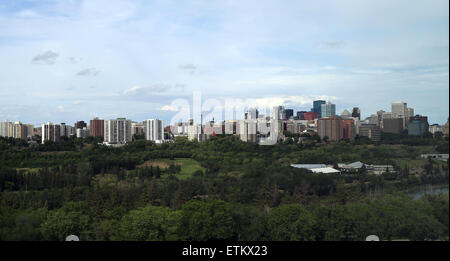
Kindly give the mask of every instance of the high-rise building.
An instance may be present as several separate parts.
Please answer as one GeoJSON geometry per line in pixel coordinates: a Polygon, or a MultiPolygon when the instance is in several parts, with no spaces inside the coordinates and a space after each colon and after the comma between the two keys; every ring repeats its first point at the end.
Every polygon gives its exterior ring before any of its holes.
{"type": "Polygon", "coordinates": [[[18,121],[10,124],[9,123],[8,133],[8,137],[16,138],[17,139],[26,139],[27,137],[27,127],[20,122],[18,121]]]}
{"type": "Polygon", "coordinates": [[[108,143],[114,144],[119,143],[126,143],[132,141],[131,128],[131,120],[128,120],[124,118],[120,118],[116,119],[110,120],[105,120],[104,123],[104,141],[108,143]]]}
{"type": "Polygon", "coordinates": [[[75,126],[75,129],[82,129],[88,126],[87,125],[84,121],[77,121],[74,126],[75,126]]]}
{"type": "Polygon", "coordinates": [[[317,112],[307,112],[303,114],[304,121],[305,120],[311,120],[318,119],[319,117],[319,113],[317,112]]]}
{"type": "Polygon", "coordinates": [[[419,119],[414,119],[408,123],[408,135],[421,135],[425,133],[428,129],[425,123],[419,119]]]}
{"type": "Polygon", "coordinates": [[[9,127],[12,123],[7,120],[3,122],[0,122],[0,136],[7,137],[9,136],[9,127]]]}
{"type": "Polygon", "coordinates": [[[376,124],[361,124],[359,127],[359,136],[363,137],[367,137],[373,141],[380,141],[381,138],[380,129],[376,124]]]}
{"type": "Polygon", "coordinates": [[[347,119],[343,120],[343,138],[346,139],[352,140],[355,138],[356,134],[356,132],[355,123],[353,119],[347,119]]]}
{"type": "Polygon", "coordinates": [[[383,120],[383,132],[390,133],[394,133],[398,134],[402,132],[404,130],[403,126],[404,126],[403,120],[405,119],[403,118],[386,118],[384,119],[383,120]]]}
{"type": "Polygon", "coordinates": [[[416,116],[411,117],[409,118],[408,127],[408,134],[411,135],[421,135],[427,132],[429,128],[428,120],[427,116],[416,115],[416,116]]]}
{"type": "Polygon", "coordinates": [[[312,107],[311,111],[317,113],[319,116],[320,118],[321,114],[321,106],[322,104],[326,104],[326,101],[322,100],[315,100],[317,101],[313,101],[313,109],[312,107]]]}
{"type": "Polygon", "coordinates": [[[232,135],[237,134],[237,121],[235,120],[229,120],[225,122],[225,134],[232,135]]]}
{"type": "Polygon", "coordinates": [[[285,107],[283,106],[275,106],[277,107],[273,107],[273,109],[271,113],[271,118],[274,120],[285,120],[286,118],[286,114],[285,107]]]}
{"type": "Polygon", "coordinates": [[[146,135],[146,126],[145,122],[132,122],[131,125],[131,132],[132,136],[137,135],[146,135]]]}
{"type": "Polygon", "coordinates": [[[285,118],[288,119],[289,119],[294,116],[294,110],[292,109],[285,109],[285,118]]]}
{"type": "Polygon", "coordinates": [[[354,107],[352,111],[352,117],[357,118],[358,118],[359,121],[360,119],[361,113],[359,108],[358,107],[354,107]]]}
{"type": "Polygon", "coordinates": [[[90,120],[90,135],[96,137],[100,136],[103,137],[104,137],[104,120],[97,118],[90,120]]]}
{"type": "Polygon", "coordinates": [[[60,139],[61,134],[60,133],[60,125],[54,124],[50,122],[48,122],[42,125],[42,144],[44,144],[46,140],[49,140],[54,142],[58,142],[60,139]]]}
{"type": "MultiPolygon", "coordinates": [[[[321,138],[328,137],[329,142],[330,141],[337,141],[341,140],[344,136],[343,129],[343,121],[341,118],[337,117],[330,117],[326,118],[322,118],[318,119],[317,124],[318,124],[317,128],[318,134],[321,138]]],[[[322,113],[324,112],[323,110],[322,113]]]]}
{"type": "Polygon", "coordinates": [[[409,122],[411,122],[415,120],[418,120],[426,125],[425,126],[426,130],[430,129],[429,128],[428,118],[427,116],[415,115],[416,116],[409,117],[409,122]]]}
{"type": "Polygon", "coordinates": [[[89,130],[85,127],[82,129],[76,129],[76,137],[79,138],[84,138],[88,137],[90,133],[89,130]]]}
{"type": "Polygon", "coordinates": [[[152,141],[156,143],[162,143],[164,140],[164,130],[163,121],[158,119],[150,119],[145,122],[146,130],[146,139],[152,141]]]}
{"type": "Polygon", "coordinates": [[[34,125],[32,124],[27,124],[23,125],[25,126],[27,130],[26,129],[27,134],[27,138],[32,138],[34,135],[34,125]]]}
{"type": "MultiPolygon", "coordinates": [[[[300,120],[305,120],[305,113],[309,113],[306,111],[298,111],[297,114],[297,119],[300,120]]],[[[311,111],[310,113],[312,113],[311,111]]]]}
{"type": "Polygon", "coordinates": [[[332,102],[328,102],[326,103],[321,105],[321,111],[320,118],[334,117],[336,114],[336,109],[335,104],[330,103],[332,102]]]}
{"type": "Polygon", "coordinates": [[[74,136],[76,135],[76,131],[74,127],[69,125],[64,124],[66,123],[61,123],[60,126],[60,135],[66,137],[74,136]]]}
{"type": "Polygon", "coordinates": [[[259,116],[259,111],[255,108],[249,108],[248,112],[245,115],[245,119],[257,119],[259,116]]]}
{"type": "Polygon", "coordinates": [[[409,114],[407,106],[407,103],[403,102],[395,102],[391,104],[392,113],[392,117],[395,118],[402,118],[403,120],[403,129],[406,129],[408,120],[409,118],[409,114]]]}

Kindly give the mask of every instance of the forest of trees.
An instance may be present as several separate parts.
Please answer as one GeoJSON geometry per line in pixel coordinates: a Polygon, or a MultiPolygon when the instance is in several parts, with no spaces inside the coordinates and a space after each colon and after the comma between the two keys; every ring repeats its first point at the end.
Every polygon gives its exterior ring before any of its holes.
{"type": "Polygon", "coordinates": [[[326,240],[363,240],[367,235],[376,234],[383,240],[405,239],[414,240],[448,240],[449,201],[447,195],[429,195],[418,199],[401,192],[415,186],[448,184],[448,162],[424,161],[421,174],[413,173],[407,166],[401,166],[396,159],[417,160],[424,149],[440,152],[448,145],[448,138],[421,137],[392,139],[388,137],[378,144],[360,140],[326,144],[314,136],[301,143],[297,142],[299,137],[273,146],[260,146],[239,141],[235,136],[213,137],[206,142],[189,141],[185,138],[177,138],[174,143],[156,145],[140,138],[120,148],[112,148],[97,144],[97,139],[66,139],[61,142],[32,145],[19,140],[0,138],[0,240],[63,240],[69,234],[79,235],[81,240],[326,240]],[[314,174],[306,170],[289,167],[294,163],[335,163],[361,161],[370,164],[392,164],[397,170],[396,174],[371,175],[366,173],[340,174],[314,174]],[[174,163],[167,167],[141,165],[152,160],[172,160],[191,157],[203,167],[187,178],[178,178],[182,168],[174,163]],[[411,139],[423,139],[417,143],[411,139]]]}

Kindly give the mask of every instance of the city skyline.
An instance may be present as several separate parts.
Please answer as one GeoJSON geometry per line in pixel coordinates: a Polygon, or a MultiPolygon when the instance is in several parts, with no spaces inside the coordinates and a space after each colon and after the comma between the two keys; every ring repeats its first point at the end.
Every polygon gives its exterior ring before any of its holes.
{"type": "Polygon", "coordinates": [[[404,1],[386,2],[352,1],[329,2],[325,5],[295,1],[285,1],[282,5],[275,1],[217,2],[207,1],[194,4],[190,2],[108,1],[42,1],[20,0],[0,3],[0,65],[3,69],[0,73],[0,119],[30,123],[37,125],[48,121],[72,123],[97,117],[108,119],[123,117],[139,121],[154,117],[169,122],[174,113],[171,102],[179,98],[191,100],[193,91],[201,91],[204,98],[226,99],[253,98],[261,104],[280,105],[299,111],[309,111],[313,100],[322,99],[336,104],[336,114],[359,106],[363,119],[380,110],[390,111],[391,102],[404,101],[415,110],[416,114],[428,115],[429,122],[443,124],[447,121],[449,108],[448,43],[448,1],[416,2],[404,1]]]}

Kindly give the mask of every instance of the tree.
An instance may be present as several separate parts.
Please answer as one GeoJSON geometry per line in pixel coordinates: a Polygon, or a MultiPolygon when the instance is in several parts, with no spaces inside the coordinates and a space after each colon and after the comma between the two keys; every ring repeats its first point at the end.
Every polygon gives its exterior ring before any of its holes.
{"type": "Polygon", "coordinates": [[[270,240],[279,241],[287,240],[294,241],[300,241],[313,240],[315,239],[313,227],[314,227],[314,221],[313,217],[302,205],[296,204],[291,204],[287,205],[283,205],[279,207],[272,210],[268,215],[268,226],[269,236],[270,240]]]}
{"type": "Polygon", "coordinates": [[[120,239],[130,241],[154,241],[177,240],[176,233],[175,235],[177,229],[172,228],[178,224],[177,215],[168,208],[166,207],[153,206],[149,205],[147,207],[140,209],[131,211],[120,220],[120,239]]]}
{"type": "Polygon", "coordinates": [[[207,240],[230,239],[233,235],[234,223],[231,214],[231,208],[227,202],[220,200],[211,200],[204,202],[202,201],[192,200],[183,205],[181,215],[180,226],[180,230],[179,232],[182,238],[186,240],[197,240],[202,241],[207,240]]]}
{"type": "Polygon", "coordinates": [[[45,240],[56,240],[60,241],[64,240],[67,236],[71,235],[75,235],[79,236],[81,240],[86,239],[87,236],[86,233],[89,229],[91,218],[88,213],[90,212],[88,208],[86,203],[82,202],[70,202],[65,204],[62,208],[49,212],[48,216],[46,220],[41,226],[41,232],[45,240]]]}

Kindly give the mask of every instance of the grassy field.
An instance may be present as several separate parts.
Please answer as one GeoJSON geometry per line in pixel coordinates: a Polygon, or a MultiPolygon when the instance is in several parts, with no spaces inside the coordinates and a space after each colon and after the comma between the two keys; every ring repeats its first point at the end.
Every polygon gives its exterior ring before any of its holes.
{"type": "MultiPolygon", "coordinates": [[[[155,167],[158,166],[162,169],[167,169],[171,165],[177,165],[181,166],[181,170],[180,173],[176,174],[176,177],[181,180],[183,180],[191,177],[194,172],[198,170],[204,171],[206,170],[202,167],[200,165],[196,160],[189,158],[177,158],[173,160],[166,159],[152,160],[151,160],[144,163],[138,166],[139,167],[151,166],[155,167]]],[[[164,175],[166,176],[162,176],[162,178],[166,178],[168,176],[164,175]]]]}

